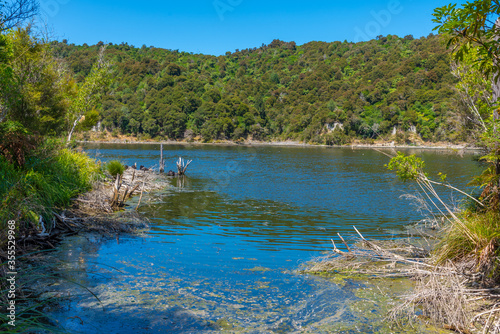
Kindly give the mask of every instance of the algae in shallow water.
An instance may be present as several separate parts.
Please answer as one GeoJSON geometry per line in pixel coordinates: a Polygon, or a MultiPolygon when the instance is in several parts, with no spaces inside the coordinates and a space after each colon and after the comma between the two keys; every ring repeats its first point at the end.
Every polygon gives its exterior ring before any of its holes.
{"type": "Polygon", "coordinates": [[[256,267],[248,269],[243,269],[245,270],[253,272],[264,272],[271,271],[271,269],[269,268],[264,267],[260,266],[256,266],[256,267]]]}

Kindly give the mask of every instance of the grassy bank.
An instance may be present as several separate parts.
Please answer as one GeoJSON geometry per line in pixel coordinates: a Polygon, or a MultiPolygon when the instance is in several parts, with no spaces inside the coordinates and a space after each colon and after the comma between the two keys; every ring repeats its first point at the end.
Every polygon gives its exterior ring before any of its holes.
{"type": "MultiPolygon", "coordinates": [[[[86,155],[63,147],[58,140],[47,140],[37,148],[28,153],[22,166],[10,161],[4,156],[0,156],[0,230],[5,234],[7,221],[12,220],[16,221],[17,236],[25,236],[31,233],[42,232],[43,228],[50,230],[53,226],[54,211],[65,208],[70,205],[72,198],[90,189],[93,183],[103,176],[100,165],[86,155]]],[[[6,237],[1,237],[0,242],[0,247],[3,251],[6,237]]]]}

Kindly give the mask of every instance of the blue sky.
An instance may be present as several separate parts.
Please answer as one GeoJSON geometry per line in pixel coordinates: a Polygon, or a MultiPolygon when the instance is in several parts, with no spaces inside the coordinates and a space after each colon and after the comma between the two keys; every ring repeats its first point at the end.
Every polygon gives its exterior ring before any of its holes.
{"type": "Polygon", "coordinates": [[[100,1],[94,0],[40,0],[41,10],[44,21],[53,29],[57,39],[68,39],[69,43],[82,44],[94,44],[100,41],[118,44],[124,42],[140,47],[144,45],[197,53],[218,55],[237,49],[259,47],[263,43],[267,44],[276,39],[304,44],[310,41],[357,41],[371,39],[379,35],[394,34],[400,36],[411,34],[415,37],[428,36],[434,26],[431,15],[435,7],[447,4],[451,1],[409,0],[400,0],[318,1],[314,0],[304,1],[222,0],[145,1],[119,0],[100,1]]]}

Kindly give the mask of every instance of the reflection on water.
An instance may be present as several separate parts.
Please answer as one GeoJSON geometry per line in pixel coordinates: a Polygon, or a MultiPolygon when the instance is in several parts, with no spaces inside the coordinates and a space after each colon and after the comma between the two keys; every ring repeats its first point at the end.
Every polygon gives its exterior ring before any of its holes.
{"type": "MultiPolygon", "coordinates": [[[[400,194],[412,190],[410,185],[401,183],[382,166],[389,160],[380,153],[369,150],[315,148],[192,146],[167,146],[164,155],[173,168],[178,155],[192,160],[186,179],[171,178],[172,187],[162,192],[156,200],[141,207],[141,212],[152,220],[152,229],[141,237],[122,237],[105,243],[88,237],[74,237],[65,241],[54,256],[63,275],[89,288],[101,302],[83,289],[52,314],[69,332],[92,333],[199,333],[227,331],[246,333],[288,333],[385,332],[382,316],[387,303],[371,282],[329,279],[292,273],[303,263],[331,249],[329,240],[338,232],[349,236],[353,224],[368,238],[405,237],[404,225],[424,217],[409,208],[406,200],[398,198],[400,194]]],[[[153,166],[159,158],[156,145],[103,145],[87,147],[90,153],[103,160],[121,158],[124,163],[153,166]]],[[[463,186],[476,169],[474,163],[455,154],[428,152],[419,152],[426,160],[431,175],[440,171],[448,174],[448,178],[453,185],[463,186]]],[[[404,287],[402,283],[390,287],[384,283],[389,295],[404,287]]]]}

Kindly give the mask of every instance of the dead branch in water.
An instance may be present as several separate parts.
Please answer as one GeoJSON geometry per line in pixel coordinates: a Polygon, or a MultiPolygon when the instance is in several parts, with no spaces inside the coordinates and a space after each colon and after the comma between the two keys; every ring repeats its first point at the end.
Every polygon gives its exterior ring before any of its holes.
{"type": "Polygon", "coordinates": [[[176,164],[177,166],[178,171],[178,175],[184,175],[189,165],[192,161],[192,160],[187,161],[186,165],[185,162],[180,156],[179,159],[176,164]]]}
{"type": "Polygon", "coordinates": [[[333,251],[337,254],[316,262],[304,271],[310,273],[318,273],[353,270],[360,274],[375,275],[379,277],[413,277],[415,269],[409,265],[417,265],[419,270],[429,271],[433,267],[426,258],[427,253],[422,249],[413,245],[407,244],[401,241],[369,241],[354,227],[355,230],[361,239],[361,244],[357,244],[349,246],[343,237],[339,233],[338,235],[348,251],[347,253],[342,251],[337,248],[333,239],[331,240],[334,247],[333,251]]]}
{"type": "Polygon", "coordinates": [[[145,181],[143,181],[143,185],[139,199],[138,203],[135,209],[137,211],[141,202],[143,194],[144,189],[144,185],[145,181]]]}

